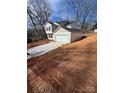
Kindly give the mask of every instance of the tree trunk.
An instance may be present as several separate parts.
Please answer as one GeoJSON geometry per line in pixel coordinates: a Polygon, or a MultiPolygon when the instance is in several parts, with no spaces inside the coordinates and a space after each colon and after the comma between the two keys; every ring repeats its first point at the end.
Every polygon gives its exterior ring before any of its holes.
{"type": "Polygon", "coordinates": [[[86,30],[84,29],[85,19],[84,19],[82,23],[81,29],[83,32],[83,33],[87,32],[83,30],[86,30]]]}
{"type": "Polygon", "coordinates": [[[46,32],[43,26],[41,24],[42,31],[43,29],[43,34],[45,37],[45,39],[48,39],[46,32]]]}
{"type": "Polygon", "coordinates": [[[38,31],[36,27],[35,23],[32,17],[29,12],[29,10],[27,10],[27,12],[32,22],[36,32],[37,32],[37,36],[39,36],[38,31]]]}

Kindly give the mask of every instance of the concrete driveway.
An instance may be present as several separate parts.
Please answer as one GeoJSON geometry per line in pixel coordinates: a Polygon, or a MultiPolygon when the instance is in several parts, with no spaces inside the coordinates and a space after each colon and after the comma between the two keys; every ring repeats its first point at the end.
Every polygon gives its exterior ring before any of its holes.
{"type": "Polygon", "coordinates": [[[35,57],[46,54],[46,53],[59,47],[63,45],[62,43],[56,42],[50,42],[50,43],[42,45],[28,49],[28,53],[31,54],[27,56],[27,59],[29,59],[33,57],[35,57]]]}

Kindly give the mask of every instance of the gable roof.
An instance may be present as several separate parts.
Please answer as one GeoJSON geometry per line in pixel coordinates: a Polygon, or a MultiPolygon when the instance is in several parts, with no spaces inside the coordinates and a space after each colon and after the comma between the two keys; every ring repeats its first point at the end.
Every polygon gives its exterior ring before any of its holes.
{"type": "Polygon", "coordinates": [[[64,20],[66,21],[61,21],[57,22],[60,26],[64,27],[70,23],[71,22],[64,20]]]}
{"type": "Polygon", "coordinates": [[[80,32],[82,31],[77,29],[71,28],[67,28],[60,26],[53,32],[57,32],[57,29],[58,31],[61,27],[62,28],[70,32],[80,32]]]}
{"type": "Polygon", "coordinates": [[[80,30],[72,28],[64,28],[67,30],[71,32],[82,32],[80,30]]]}
{"type": "Polygon", "coordinates": [[[80,30],[82,25],[82,23],[80,22],[71,22],[66,26],[71,26],[72,28],[80,30]]]}
{"type": "Polygon", "coordinates": [[[59,26],[50,21],[49,21],[47,22],[46,22],[45,26],[47,23],[50,23],[52,26],[52,31],[56,30],[58,27],[59,26]]]}
{"type": "Polygon", "coordinates": [[[81,22],[71,22],[64,20],[66,21],[55,22],[59,24],[59,25],[54,24],[53,22],[49,21],[46,23],[50,23],[52,26],[52,31],[55,32],[60,28],[63,28],[69,31],[70,32],[80,32],[81,22]],[[70,26],[71,24],[72,28],[67,28],[67,26],[70,26]]]}
{"type": "Polygon", "coordinates": [[[57,25],[53,24],[52,25],[52,31],[56,30],[58,27],[57,25]]]}

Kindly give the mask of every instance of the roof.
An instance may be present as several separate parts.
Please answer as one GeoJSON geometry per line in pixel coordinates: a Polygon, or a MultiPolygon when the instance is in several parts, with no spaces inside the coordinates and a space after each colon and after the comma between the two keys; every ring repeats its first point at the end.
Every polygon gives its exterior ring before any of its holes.
{"type": "Polygon", "coordinates": [[[60,24],[60,26],[64,27],[70,23],[71,22],[64,20],[66,21],[55,22],[59,24],[60,24]]]}
{"type": "Polygon", "coordinates": [[[82,23],[80,22],[71,22],[66,26],[71,26],[73,28],[80,30],[82,25],[82,23]]]}
{"type": "Polygon", "coordinates": [[[49,21],[46,23],[55,24],[53,22],[49,21]]]}
{"type": "Polygon", "coordinates": [[[59,24],[59,25],[54,24],[53,22],[49,21],[47,22],[50,23],[52,26],[52,31],[58,30],[57,29],[59,26],[71,32],[80,32],[81,22],[71,22],[64,20],[66,21],[55,22],[59,24]],[[68,26],[71,25],[73,27],[71,28],[67,28],[67,26],[68,26]]]}
{"type": "Polygon", "coordinates": [[[67,30],[71,32],[80,32],[82,31],[77,29],[71,28],[64,28],[67,30]]]}
{"type": "Polygon", "coordinates": [[[68,30],[70,32],[80,32],[82,31],[77,29],[71,28],[67,28],[59,26],[54,32],[55,32],[61,28],[68,30]]]}
{"type": "Polygon", "coordinates": [[[57,25],[53,24],[52,25],[52,31],[56,30],[58,27],[57,25]]]}

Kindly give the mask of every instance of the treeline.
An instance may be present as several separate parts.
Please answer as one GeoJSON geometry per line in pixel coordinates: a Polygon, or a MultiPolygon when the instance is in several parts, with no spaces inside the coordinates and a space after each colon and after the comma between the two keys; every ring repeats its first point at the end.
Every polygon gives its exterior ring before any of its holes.
{"type": "Polygon", "coordinates": [[[78,22],[77,21],[82,23],[81,31],[85,32],[87,27],[92,25],[96,25],[97,23],[97,1],[95,0],[62,0],[58,6],[59,6],[58,11],[56,17],[57,15],[59,19],[67,20],[72,21],[78,22]]]}
{"type": "Polygon", "coordinates": [[[34,37],[41,37],[41,39],[47,39],[47,37],[46,33],[44,29],[44,25],[48,20],[49,22],[50,17],[52,13],[53,12],[57,18],[56,21],[61,21],[65,20],[70,21],[81,22],[82,26],[81,25],[81,30],[84,34],[86,31],[90,31],[87,29],[90,29],[90,26],[96,26],[95,29],[97,26],[97,4],[96,0],[63,0],[57,5],[56,6],[58,7],[56,11],[57,11],[55,14],[55,11],[52,11],[51,5],[50,4],[48,0],[28,0],[27,5],[27,21],[28,31],[32,31],[31,32],[28,32],[28,38],[29,38],[31,34],[30,33],[32,32],[32,37],[34,34],[34,37]]]}
{"type": "Polygon", "coordinates": [[[36,37],[41,37],[43,39],[47,39],[47,37],[46,33],[44,29],[44,24],[48,21],[51,14],[51,10],[52,11],[50,6],[50,2],[49,4],[48,0],[28,0],[27,5],[27,22],[28,30],[27,28],[28,34],[28,38],[29,38],[31,34],[30,34],[32,31],[33,36],[36,37]],[[31,32],[29,32],[30,30],[31,32]]]}

